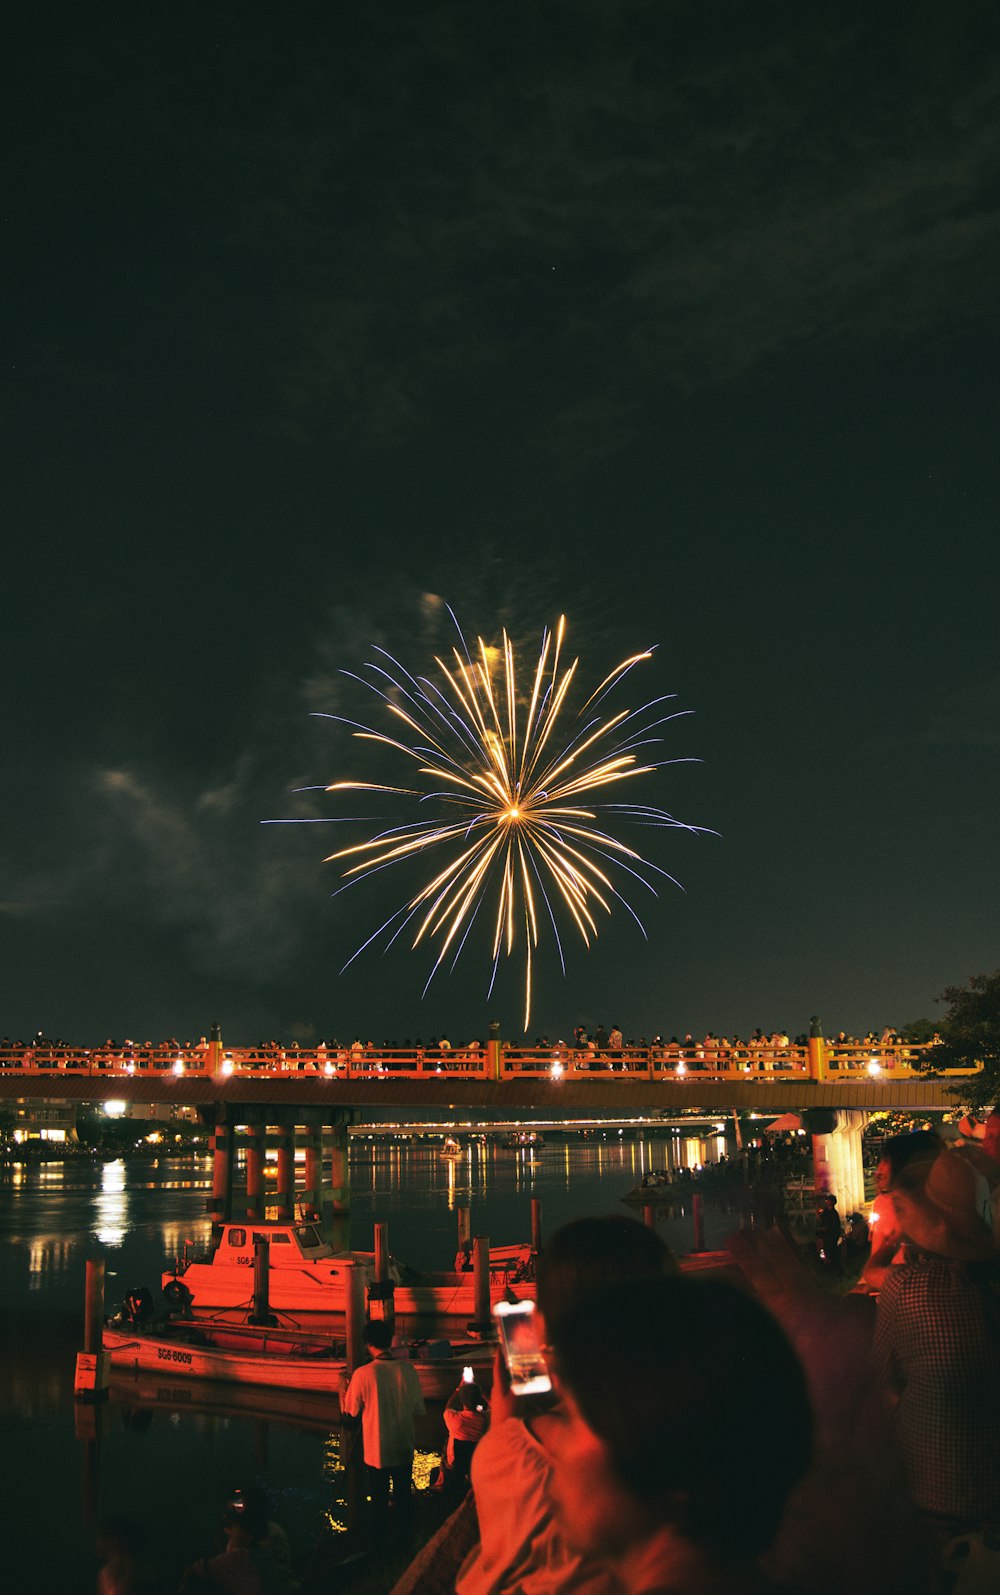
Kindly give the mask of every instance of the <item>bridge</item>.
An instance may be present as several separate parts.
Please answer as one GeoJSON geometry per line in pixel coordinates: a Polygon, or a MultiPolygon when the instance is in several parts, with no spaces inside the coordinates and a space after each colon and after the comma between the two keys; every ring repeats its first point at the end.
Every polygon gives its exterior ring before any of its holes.
{"type": "Polygon", "coordinates": [[[557,1122],[588,1115],[594,1120],[693,1110],[725,1116],[740,1110],[777,1117],[788,1110],[804,1116],[812,1135],[817,1188],[835,1191],[845,1214],[865,1201],[860,1136],[870,1112],[892,1108],[921,1114],[956,1107],[963,1079],[977,1071],[933,1071],[933,1047],[894,1042],[872,1047],[830,1045],[814,1022],[808,1044],[628,1047],[596,1054],[558,1046],[541,1050],[511,1046],[496,1039],[459,1049],[376,1049],[358,1044],[350,1046],[224,1048],[218,1028],[199,1046],[0,1048],[0,1100],[118,1101],[196,1107],[210,1130],[214,1188],[209,1208],[216,1223],[233,1217],[233,1172],[240,1143],[244,1154],[247,1220],[260,1221],[269,1207],[288,1220],[299,1206],[345,1215],[349,1212],[348,1131],[355,1118],[392,1119],[401,1108],[461,1111],[493,1119],[524,1109],[557,1122]],[[268,1146],[277,1154],[277,1189],[265,1195],[264,1164],[268,1146]],[[295,1144],[303,1150],[304,1189],[296,1189],[295,1144]],[[330,1185],[324,1189],[324,1166],[331,1168],[330,1185]]]}
{"type": "Polygon", "coordinates": [[[639,1111],[660,1108],[783,1110],[805,1107],[913,1110],[954,1107],[961,1080],[976,1071],[933,1071],[934,1046],[894,1042],[869,1046],[832,1044],[824,1039],[817,1031],[804,1046],[770,1041],[736,1046],[670,1045],[586,1053],[559,1045],[543,1049],[518,1047],[495,1040],[462,1048],[377,1049],[367,1046],[225,1048],[215,1026],[212,1039],[198,1044],[85,1048],[44,1046],[0,1048],[0,1100],[43,1098],[91,1102],[114,1098],[134,1102],[355,1108],[449,1105],[472,1109],[534,1108],[639,1111]]]}

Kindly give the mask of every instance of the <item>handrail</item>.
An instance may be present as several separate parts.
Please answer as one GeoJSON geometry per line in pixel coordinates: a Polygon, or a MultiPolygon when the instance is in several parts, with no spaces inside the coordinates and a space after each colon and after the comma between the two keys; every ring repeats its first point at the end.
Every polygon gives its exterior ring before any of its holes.
{"type": "MultiPolygon", "coordinates": [[[[123,1077],[155,1073],[208,1078],[245,1077],[274,1079],[313,1074],[328,1079],[371,1079],[461,1077],[468,1079],[550,1078],[599,1079],[625,1077],[655,1079],[792,1080],[818,1076],[810,1047],[766,1042],[760,1044],[629,1047],[590,1054],[561,1044],[541,1049],[499,1043],[450,1048],[283,1047],[225,1048],[218,1041],[192,1047],[0,1047],[0,1071],[35,1077],[46,1074],[123,1077]]],[[[823,1078],[910,1078],[931,1072],[963,1078],[982,1068],[932,1070],[934,1045],[897,1042],[846,1046],[822,1042],[823,1078]]]]}

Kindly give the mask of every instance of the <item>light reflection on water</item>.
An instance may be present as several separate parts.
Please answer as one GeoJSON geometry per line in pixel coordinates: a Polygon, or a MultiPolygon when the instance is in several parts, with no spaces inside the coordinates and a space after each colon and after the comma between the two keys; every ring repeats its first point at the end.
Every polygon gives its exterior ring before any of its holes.
{"type": "MultiPolygon", "coordinates": [[[[337,1516],[335,1458],[329,1428],[316,1433],[241,1412],[203,1414],[195,1406],[197,1392],[180,1384],[94,1409],[75,1407],[72,1396],[74,1356],[80,1348],[85,1259],[100,1244],[106,1255],[109,1304],[135,1285],[156,1285],[163,1268],[189,1244],[209,1239],[210,1164],[202,1155],[101,1165],[84,1160],[0,1168],[0,1426],[16,1441],[18,1464],[5,1478],[5,1499],[11,1524],[36,1522],[37,1478],[44,1477],[49,1498],[65,1502],[49,1571],[53,1588],[93,1589],[90,1532],[81,1517],[81,1469],[88,1456],[94,1475],[87,1486],[102,1511],[121,1509],[170,1527],[181,1564],[208,1550],[227,1494],[240,1482],[260,1482],[278,1496],[279,1515],[299,1543],[315,1540],[325,1511],[337,1516]]],[[[361,1144],[352,1155],[352,1244],[371,1250],[375,1219],[389,1223],[392,1249],[398,1258],[431,1268],[451,1266],[456,1242],[456,1207],[472,1206],[473,1233],[488,1233],[497,1244],[525,1240],[530,1232],[530,1197],[541,1198],[544,1235],[574,1216],[603,1211],[626,1213],[619,1200],[649,1170],[693,1165],[719,1155],[724,1142],[666,1134],[654,1140],[599,1139],[511,1151],[470,1141],[457,1161],[442,1159],[432,1143],[361,1144]]],[[[659,1229],[675,1251],[687,1250],[692,1238],[690,1211],[683,1205],[657,1215],[659,1229]]],[[[736,1224],[736,1217],[706,1203],[706,1244],[717,1245],[736,1224]]],[[[25,1546],[26,1577],[38,1552],[33,1531],[25,1546]]],[[[436,1460],[434,1418],[422,1446],[436,1460]]]]}

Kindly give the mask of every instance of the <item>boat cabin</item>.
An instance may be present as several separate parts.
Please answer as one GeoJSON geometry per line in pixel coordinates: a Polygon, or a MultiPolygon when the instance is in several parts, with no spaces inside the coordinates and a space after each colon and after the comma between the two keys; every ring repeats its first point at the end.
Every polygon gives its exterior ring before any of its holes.
{"type": "Polygon", "coordinates": [[[309,1222],[281,1223],[268,1221],[255,1223],[225,1223],[213,1258],[215,1264],[253,1266],[256,1240],[263,1239],[270,1243],[269,1268],[298,1267],[305,1263],[327,1259],[335,1255],[329,1243],[324,1240],[317,1224],[309,1222]]]}

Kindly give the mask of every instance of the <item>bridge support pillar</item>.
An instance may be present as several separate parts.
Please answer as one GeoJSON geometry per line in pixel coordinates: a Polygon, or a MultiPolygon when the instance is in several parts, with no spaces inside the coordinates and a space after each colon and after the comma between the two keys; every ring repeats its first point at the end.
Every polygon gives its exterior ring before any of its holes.
{"type": "Polygon", "coordinates": [[[227,1121],[227,1109],[221,1104],[216,1107],[214,1128],[210,1134],[210,1150],[212,1158],[212,1195],[209,1203],[212,1225],[220,1225],[232,1219],[232,1194],[233,1186],[232,1127],[227,1121]]]}
{"type": "Polygon", "coordinates": [[[322,1215],[322,1178],[323,1132],[322,1123],[311,1115],[305,1122],[304,1153],[304,1183],[303,1200],[306,1205],[319,1219],[322,1215]]]}
{"type": "Polygon", "coordinates": [[[276,1199],[278,1220],[290,1223],[294,1217],[295,1181],[294,1148],[294,1124],[283,1119],[278,1125],[276,1136],[277,1166],[277,1184],[276,1199]]]}
{"type": "Polygon", "coordinates": [[[247,1193],[246,1216],[250,1223],[262,1221],[265,1217],[264,1172],[265,1124],[261,1118],[253,1116],[248,1119],[246,1127],[246,1181],[247,1193]]]}
{"type": "MultiPolygon", "coordinates": [[[[839,1109],[822,1115],[824,1119],[834,1121],[828,1130],[815,1127],[812,1137],[816,1192],[828,1192],[836,1196],[838,1212],[843,1223],[852,1212],[861,1207],[865,1199],[862,1153],[862,1134],[869,1115],[861,1110],[839,1109]]],[[[815,1114],[818,1120],[822,1110],[815,1114]]]]}
{"type": "Polygon", "coordinates": [[[350,1212],[349,1137],[349,1127],[354,1115],[349,1110],[338,1114],[332,1124],[331,1151],[331,1188],[330,1192],[332,1213],[335,1223],[348,1217],[350,1212]]]}

